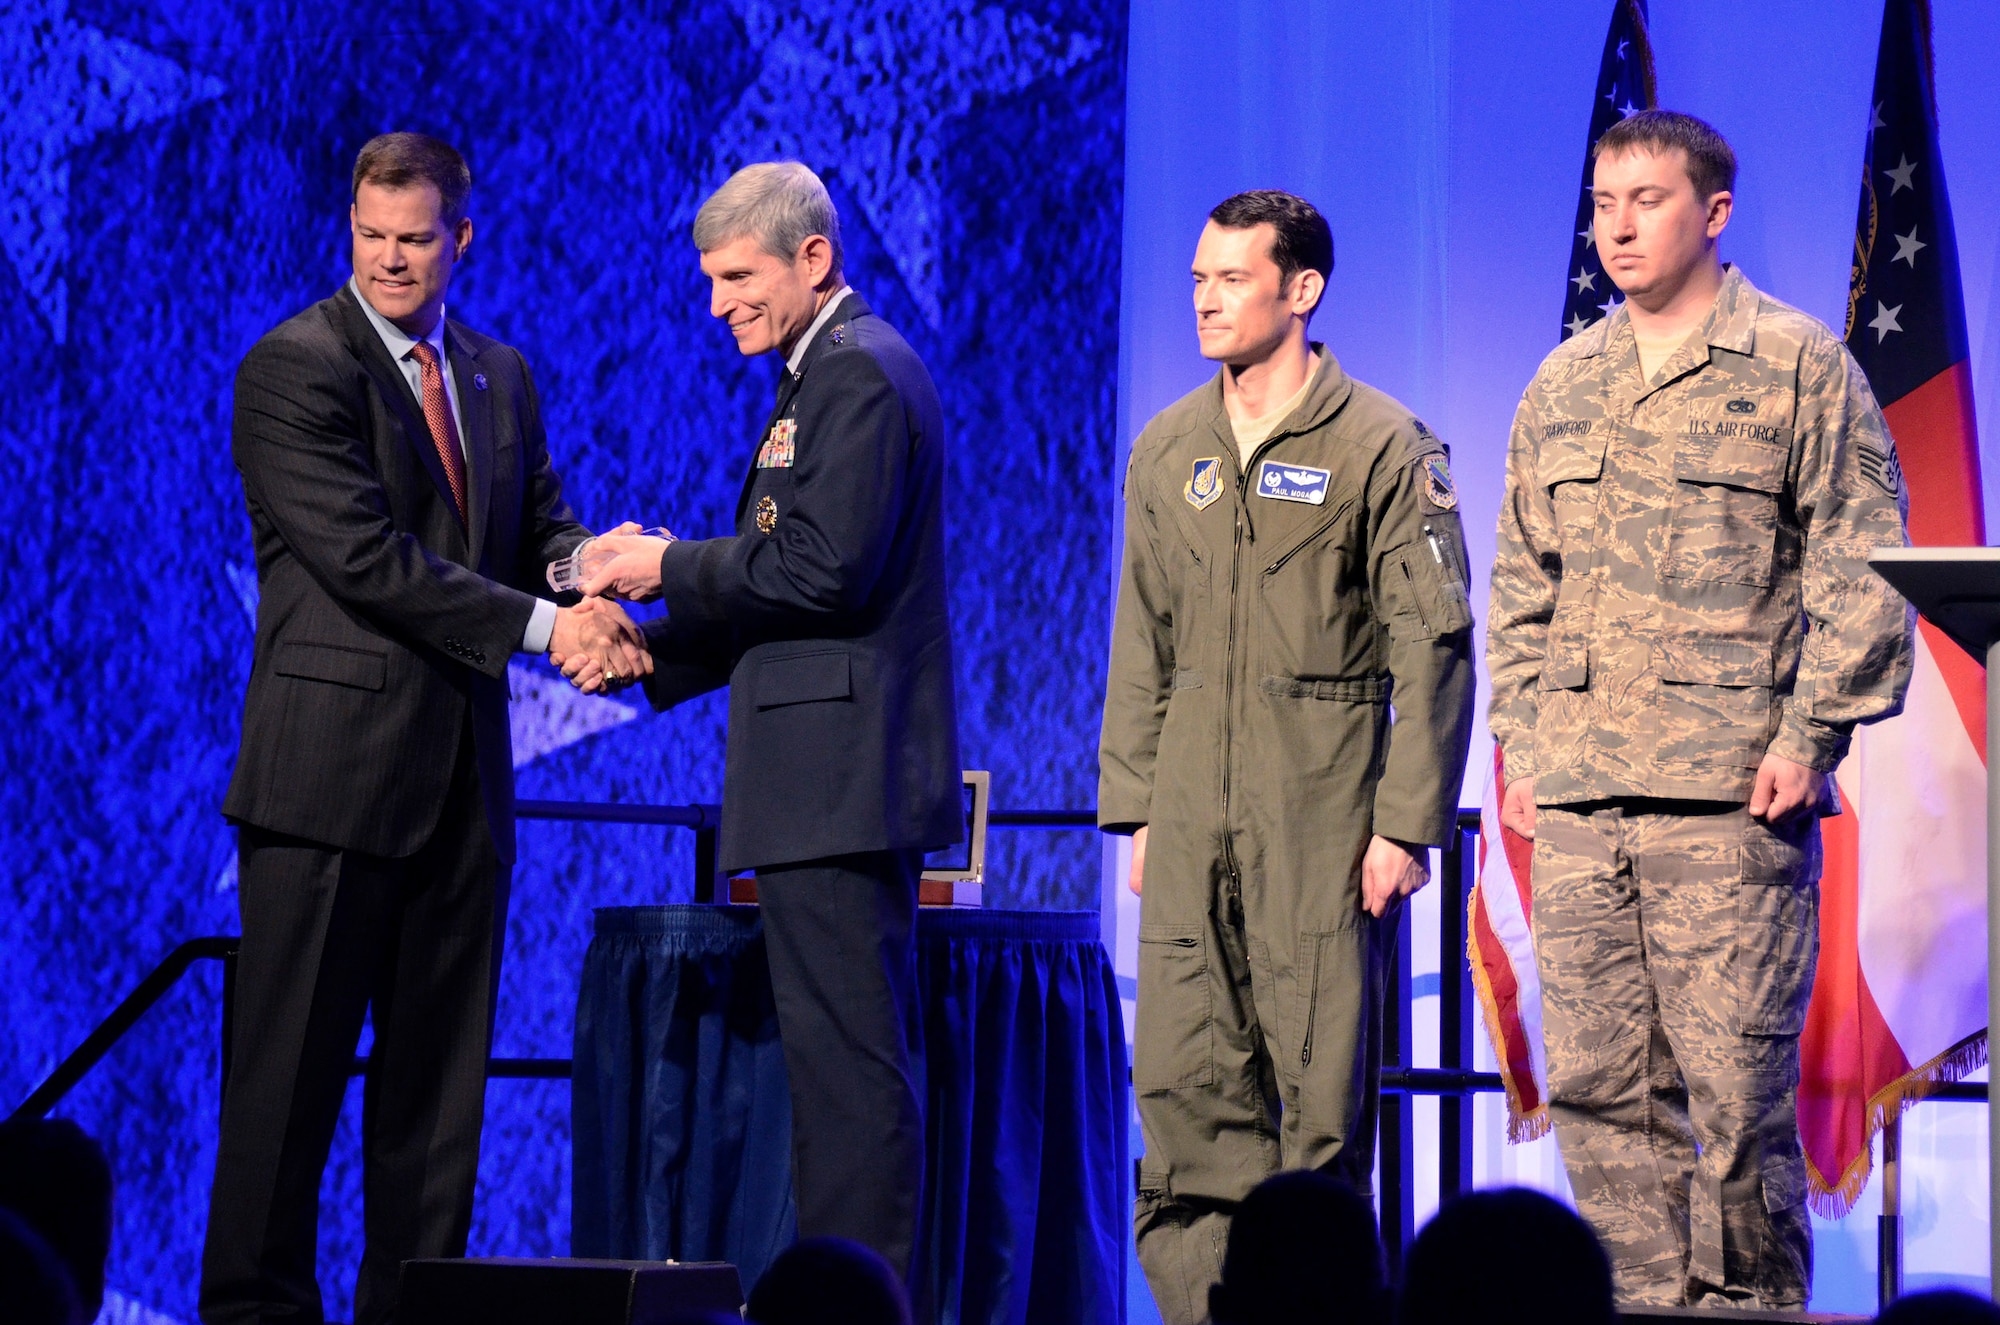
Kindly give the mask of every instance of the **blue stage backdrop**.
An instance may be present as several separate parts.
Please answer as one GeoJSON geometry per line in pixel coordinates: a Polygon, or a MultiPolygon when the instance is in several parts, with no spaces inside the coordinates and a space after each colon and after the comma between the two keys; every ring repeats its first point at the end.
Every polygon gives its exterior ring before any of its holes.
{"type": "MultiPolygon", "coordinates": [[[[915,344],[935,373],[951,427],[951,546],[964,758],[991,771],[1001,806],[1090,806],[1108,603],[1125,101],[1126,6],[1118,0],[696,0],[682,3],[408,6],[299,0],[0,0],[0,285],[12,314],[0,327],[0,506],[9,535],[0,686],[11,697],[0,737],[9,811],[0,823],[0,1091],[17,1101],[166,950],[187,936],[235,932],[233,837],[216,812],[232,761],[256,595],[240,492],[228,451],[230,379],[253,340],[345,279],[347,172],[362,141],[387,128],[423,128],[461,145],[475,170],[473,251],[454,286],[451,314],[523,348],[539,378],[554,458],[581,518],[600,527],[630,516],[693,536],[726,531],[742,468],[774,387],[774,364],[742,361],[708,308],[687,226],[702,195],[745,161],[795,155],[824,171],[845,221],[850,281],[915,344]]],[[[217,981],[212,967],[168,998],[61,1109],[105,1139],[118,1177],[118,1222],[109,1279],[123,1320],[191,1319],[216,1108],[217,981]]],[[[564,1055],[591,906],[687,899],[692,845],[678,830],[528,824],[522,833],[496,1053],[564,1055]]],[[[629,702],[573,699],[543,666],[514,667],[520,792],[529,797],[680,803],[719,796],[724,708],[713,698],[660,718],[629,702]]],[[[567,1084],[500,1081],[492,1086],[475,1251],[542,1255],[568,1251],[567,1084]]],[[[994,845],[990,904],[1095,907],[1100,855],[1092,834],[1002,834],[994,845]]],[[[335,1148],[323,1225],[330,1314],[344,1319],[358,1242],[357,1106],[335,1148]]]]}

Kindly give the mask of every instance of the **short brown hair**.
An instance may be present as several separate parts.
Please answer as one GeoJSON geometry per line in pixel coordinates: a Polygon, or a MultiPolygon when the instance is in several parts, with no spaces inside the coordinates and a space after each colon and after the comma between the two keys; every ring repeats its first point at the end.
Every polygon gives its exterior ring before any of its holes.
{"type": "Polygon", "coordinates": [[[463,157],[449,144],[424,134],[412,132],[390,132],[371,138],[359,152],[353,169],[351,198],[357,198],[360,185],[369,183],[385,189],[398,190],[426,183],[438,189],[442,216],[447,225],[455,226],[465,215],[471,187],[471,174],[463,157]]]}
{"type": "Polygon", "coordinates": [[[1688,114],[1665,110],[1644,110],[1633,114],[1610,127],[1593,145],[1592,162],[1607,154],[1621,155],[1638,149],[1660,154],[1679,149],[1686,157],[1686,171],[1698,197],[1705,201],[1721,191],[1733,191],[1737,172],[1737,158],[1727,141],[1708,123],[1688,114]]]}
{"type": "Polygon", "coordinates": [[[1280,272],[1280,290],[1288,288],[1293,278],[1303,270],[1311,269],[1328,279],[1334,267],[1334,243],[1328,223],[1312,204],[1299,196],[1279,190],[1251,190],[1231,196],[1213,209],[1208,218],[1222,229],[1245,230],[1267,223],[1274,228],[1271,256],[1280,272]]]}

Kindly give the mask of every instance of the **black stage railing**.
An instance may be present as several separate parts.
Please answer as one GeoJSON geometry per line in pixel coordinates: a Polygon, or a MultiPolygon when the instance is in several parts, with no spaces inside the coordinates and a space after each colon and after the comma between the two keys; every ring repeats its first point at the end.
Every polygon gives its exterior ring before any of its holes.
{"type": "MultiPolygon", "coordinates": [[[[1385,1045],[1378,1129],[1378,1158],[1383,1241],[1392,1267],[1399,1264],[1414,1235],[1414,1095],[1437,1096],[1438,1201],[1473,1187],[1473,1096],[1504,1089],[1499,1074],[1474,1070],[1474,999],[1469,968],[1465,962],[1467,902],[1477,866],[1478,810],[1460,808],[1452,843],[1440,852],[1438,1067],[1414,1065],[1410,908],[1401,908],[1385,1016],[1385,1045]]],[[[13,1112],[13,1119],[45,1117],[197,962],[214,959],[222,964],[219,1074],[225,1083],[229,1074],[237,937],[193,938],[173,949],[13,1112]]],[[[697,902],[712,903],[727,893],[717,854],[721,807],[714,805],[661,806],[523,799],[515,807],[520,819],[682,827],[695,833],[693,894],[697,902]]],[[[1095,813],[1075,810],[992,811],[988,828],[1012,830],[1095,830],[1095,813]]],[[[568,1079],[573,1066],[569,1058],[491,1058],[487,1076],[499,1079],[568,1079]]],[[[1984,1103],[1988,1097],[1985,1082],[1935,1087],[1926,1099],[1984,1103]]],[[[365,1060],[355,1059],[351,1072],[364,1072],[365,1060]]]]}

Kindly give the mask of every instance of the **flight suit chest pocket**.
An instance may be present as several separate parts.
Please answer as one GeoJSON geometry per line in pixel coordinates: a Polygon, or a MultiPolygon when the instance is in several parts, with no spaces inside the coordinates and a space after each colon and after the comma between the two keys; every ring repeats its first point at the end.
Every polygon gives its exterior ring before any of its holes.
{"type": "Polygon", "coordinates": [[[1788,428],[1742,422],[1735,427],[1756,430],[1756,436],[1716,436],[1702,429],[1730,425],[1730,421],[1693,420],[1675,455],[1673,502],[1662,574],[1670,579],[1766,586],[1772,584],[1782,498],[1786,488],[1792,433],[1788,428]]]}

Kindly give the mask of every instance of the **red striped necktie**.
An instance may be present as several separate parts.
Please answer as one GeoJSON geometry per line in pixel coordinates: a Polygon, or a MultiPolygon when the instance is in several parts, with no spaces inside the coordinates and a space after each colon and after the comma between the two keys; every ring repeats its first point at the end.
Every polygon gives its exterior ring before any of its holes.
{"type": "Polygon", "coordinates": [[[422,409],[432,438],[444,467],[461,525],[466,524],[466,494],[463,453],[444,383],[437,351],[428,340],[419,340],[412,350],[420,365],[422,409]]]}

